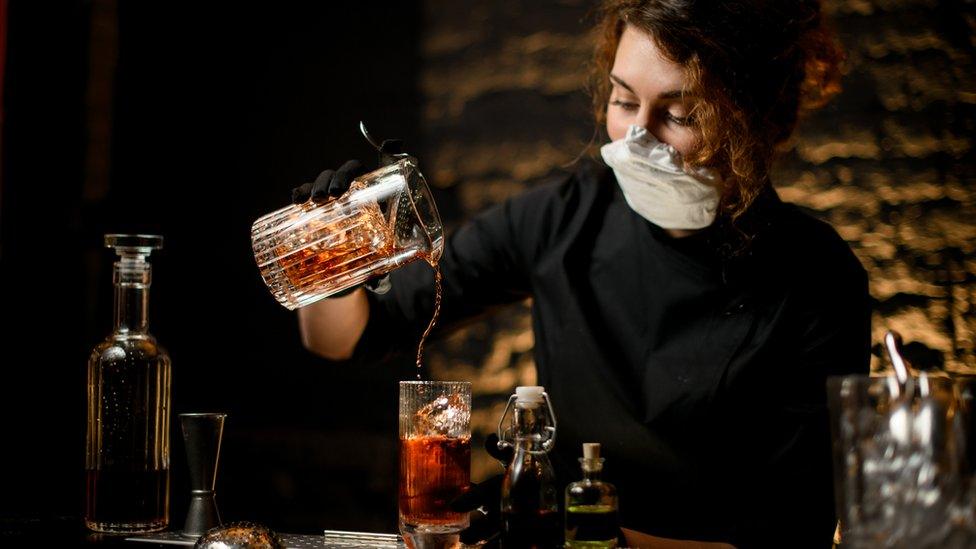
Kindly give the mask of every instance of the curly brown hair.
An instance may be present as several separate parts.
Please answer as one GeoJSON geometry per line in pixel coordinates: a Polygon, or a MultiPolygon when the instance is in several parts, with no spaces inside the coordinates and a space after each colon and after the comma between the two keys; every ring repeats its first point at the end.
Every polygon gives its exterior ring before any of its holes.
{"type": "Polygon", "coordinates": [[[769,184],[769,174],[777,147],[790,137],[802,113],[821,107],[840,91],[840,66],[844,57],[832,31],[825,25],[819,0],[743,0],[718,2],[698,0],[605,0],[597,12],[596,49],[590,73],[590,89],[597,128],[604,126],[610,90],[609,76],[623,30],[628,24],[650,35],[668,59],[685,67],[688,84],[685,92],[699,98],[690,113],[698,140],[696,151],[685,159],[691,165],[716,167],[726,179],[719,209],[720,219],[733,226],[769,184]]]}

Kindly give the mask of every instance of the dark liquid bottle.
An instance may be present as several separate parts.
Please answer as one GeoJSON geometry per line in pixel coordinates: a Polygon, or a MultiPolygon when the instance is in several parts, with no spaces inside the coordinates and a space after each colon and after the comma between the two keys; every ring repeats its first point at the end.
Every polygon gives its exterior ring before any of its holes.
{"type": "Polygon", "coordinates": [[[555,433],[555,419],[547,402],[548,398],[540,387],[518,387],[509,404],[514,407],[510,430],[500,433],[501,444],[511,445],[514,450],[513,459],[506,471],[502,486],[501,512],[502,516],[502,531],[501,546],[506,549],[527,548],[552,548],[561,546],[562,542],[559,509],[559,498],[553,469],[547,453],[553,446],[555,433]]]}
{"type": "Polygon", "coordinates": [[[164,529],[168,525],[169,475],[169,423],[171,370],[169,357],[147,330],[147,309],[151,270],[146,258],[152,250],[161,247],[162,237],[137,235],[106,235],[106,246],[114,248],[120,256],[114,267],[115,297],[115,324],[113,333],[93,350],[88,363],[86,455],[86,491],[85,524],[89,529],[100,532],[121,533],[143,532],[164,529]]]}

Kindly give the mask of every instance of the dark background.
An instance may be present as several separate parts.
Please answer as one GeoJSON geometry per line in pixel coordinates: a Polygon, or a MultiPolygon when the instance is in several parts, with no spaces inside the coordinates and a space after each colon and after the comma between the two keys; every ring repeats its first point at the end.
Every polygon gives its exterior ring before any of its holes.
{"type": "Polygon", "coordinates": [[[171,522],[180,528],[189,496],[178,412],[221,411],[228,413],[217,488],[223,519],[262,521],[281,531],[313,532],[320,528],[395,531],[395,436],[396,368],[350,369],[309,356],[300,346],[295,315],[277,304],[263,285],[250,250],[249,225],[258,217],[290,202],[290,189],[348,158],[373,159],[357,128],[360,119],[379,137],[396,135],[417,146],[416,46],[420,20],[417,2],[305,3],[42,2],[11,1],[4,108],[0,259],[3,293],[2,370],[3,466],[0,517],[80,517],[83,493],[86,358],[92,347],[112,331],[112,253],[101,245],[105,232],[163,234],[165,248],[151,257],[154,278],[150,300],[150,327],[173,360],[171,522]]]}

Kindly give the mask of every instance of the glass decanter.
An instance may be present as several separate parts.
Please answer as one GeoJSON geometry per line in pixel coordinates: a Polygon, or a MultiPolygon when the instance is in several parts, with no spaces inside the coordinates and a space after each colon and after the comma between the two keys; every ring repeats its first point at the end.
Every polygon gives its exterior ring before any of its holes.
{"type": "Polygon", "coordinates": [[[152,267],[146,260],[151,252],[162,247],[162,237],[151,235],[105,235],[105,245],[119,254],[113,270],[114,289],[114,331],[94,348],[88,361],[87,378],[86,490],[85,523],[89,529],[100,532],[125,533],[161,530],[168,526],[169,480],[169,437],[171,360],[147,329],[147,309],[152,267]]]}

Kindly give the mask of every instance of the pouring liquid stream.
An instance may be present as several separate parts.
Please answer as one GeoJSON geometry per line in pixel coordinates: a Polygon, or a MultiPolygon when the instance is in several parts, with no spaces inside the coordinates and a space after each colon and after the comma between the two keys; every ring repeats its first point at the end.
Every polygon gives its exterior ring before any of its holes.
{"type": "Polygon", "coordinates": [[[435,298],[434,307],[431,319],[419,342],[416,359],[416,366],[417,370],[416,375],[417,380],[422,380],[422,371],[421,367],[425,342],[436,323],[440,313],[442,294],[442,274],[440,269],[436,262],[428,260],[435,271],[435,276],[434,280],[435,286],[435,298]]]}

